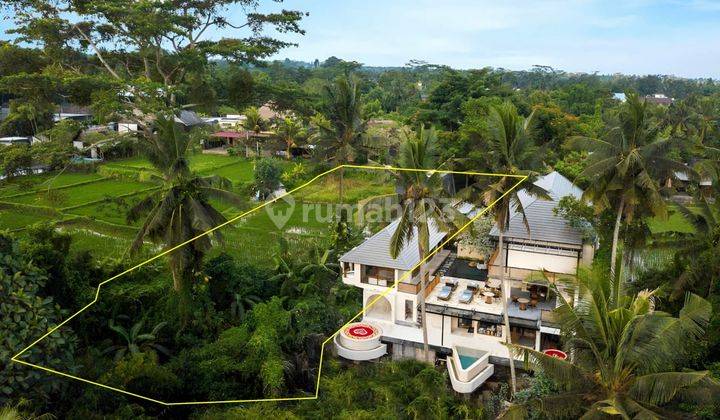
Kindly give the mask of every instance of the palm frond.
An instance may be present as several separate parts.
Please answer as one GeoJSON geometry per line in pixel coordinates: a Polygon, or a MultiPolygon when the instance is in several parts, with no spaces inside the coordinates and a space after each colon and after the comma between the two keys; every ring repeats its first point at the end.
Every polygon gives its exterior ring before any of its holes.
{"type": "Polygon", "coordinates": [[[661,405],[670,402],[678,393],[681,389],[690,387],[701,382],[710,376],[708,371],[695,371],[691,372],[666,372],[649,374],[637,377],[634,381],[629,392],[635,399],[655,405],[661,405]]]}

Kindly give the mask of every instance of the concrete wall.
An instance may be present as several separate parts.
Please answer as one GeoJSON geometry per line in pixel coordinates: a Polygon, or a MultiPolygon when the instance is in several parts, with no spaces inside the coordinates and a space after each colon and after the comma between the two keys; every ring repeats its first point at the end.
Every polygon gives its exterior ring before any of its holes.
{"type": "Polygon", "coordinates": [[[511,267],[535,270],[546,270],[552,272],[576,275],[578,260],[576,256],[566,256],[546,254],[542,254],[534,252],[515,250],[510,249],[508,256],[508,266],[511,267]]]}

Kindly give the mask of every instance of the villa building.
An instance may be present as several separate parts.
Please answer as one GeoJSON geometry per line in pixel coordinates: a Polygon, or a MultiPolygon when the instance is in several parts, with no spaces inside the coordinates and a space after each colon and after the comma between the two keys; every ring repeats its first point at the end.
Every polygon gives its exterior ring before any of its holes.
{"type": "MultiPolygon", "coordinates": [[[[550,312],[558,305],[558,297],[547,281],[576,275],[578,268],[592,262],[595,246],[583,240],[582,233],[553,211],[563,197],[570,195],[580,198],[582,191],[559,173],[553,172],[538,179],[535,184],[547,192],[547,197],[534,197],[524,190],[517,193],[524,207],[529,229],[518,212],[512,212],[504,237],[503,249],[497,249],[499,230],[495,226],[490,233],[496,248],[487,261],[465,245],[449,243],[438,249],[447,235],[430,223],[430,247],[436,252],[426,265],[429,274],[425,292],[429,346],[435,355],[446,360],[454,388],[460,392],[472,392],[493,373],[493,364],[507,364],[510,353],[503,344],[506,333],[511,335],[512,342],[541,351],[558,348],[559,331],[550,312]],[[503,307],[501,299],[508,299],[509,332],[504,328],[503,307]],[[501,285],[502,265],[504,265],[506,283],[501,285]]],[[[422,358],[423,342],[419,303],[421,287],[418,271],[410,272],[419,262],[417,239],[410,240],[395,260],[389,254],[390,239],[399,222],[395,221],[340,258],[343,282],[363,289],[363,303],[365,307],[374,302],[365,312],[362,323],[350,325],[335,338],[338,355],[353,360],[370,360],[390,352],[395,358],[406,357],[422,358]],[[389,290],[398,280],[398,288],[389,290]]],[[[558,288],[564,298],[573,301],[574,291],[558,288]]],[[[461,210],[471,216],[476,209],[464,204],[461,210]]]]}

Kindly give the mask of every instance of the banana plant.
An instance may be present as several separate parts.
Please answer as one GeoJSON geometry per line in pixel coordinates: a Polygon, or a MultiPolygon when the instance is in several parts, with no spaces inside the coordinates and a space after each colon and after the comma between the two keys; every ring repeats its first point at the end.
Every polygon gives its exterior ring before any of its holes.
{"type": "Polygon", "coordinates": [[[169,350],[165,347],[157,343],[159,331],[168,323],[160,322],[153,327],[150,332],[142,332],[145,322],[144,318],[134,324],[129,329],[115,323],[115,320],[110,320],[108,325],[110,329],[116,333],[124,342],[123,344],[113,345],[104,350],[103,354],[114,353],[114,360],[118,361],[127,355],[131,355],[145,352],[149,350],[159,352],[167,356],[170,354],[169,350]]]}

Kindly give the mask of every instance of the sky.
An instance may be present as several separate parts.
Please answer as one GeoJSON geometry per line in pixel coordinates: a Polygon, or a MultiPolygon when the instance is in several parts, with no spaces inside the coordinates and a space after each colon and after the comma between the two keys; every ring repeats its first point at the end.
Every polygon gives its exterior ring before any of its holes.
{"type": "MultiPolygon", "coordinates": [[[[401,66],[413,59],[460,68],[500,67],[510,69],[528,69],[535,65],[547,65],[570,72],[644,74],[666,74],[684,77],[720,77],[720,0],[518,0],[504,1],[468,0],[286,0],[281,4],[263,1],[263,10],[294,9],[310,13],[302,22],[305,36],[280,35],[282,39],[298,43],[298,47],[287,48],[274,57],[308,61],[332,56],[376,66],[401,66]]],[[[227,13],[229,20],[242,18],[240,8],[230,8],[227,13]]],[[[238,36],[230,31],[209,33],[213,37],[238,36]]],[[[0,22],[0,29],[11,27],[11,21],[0,22]]]]}

